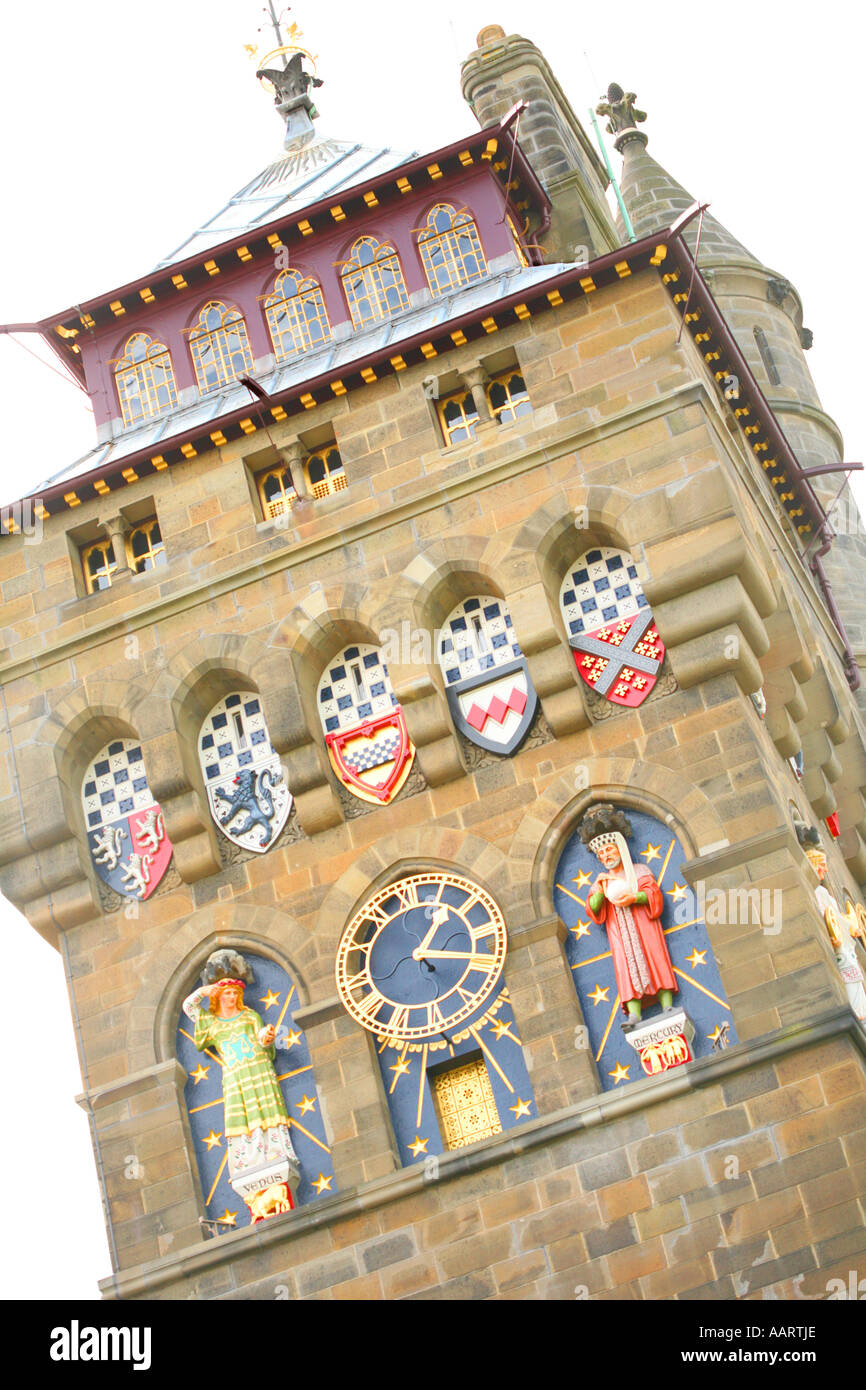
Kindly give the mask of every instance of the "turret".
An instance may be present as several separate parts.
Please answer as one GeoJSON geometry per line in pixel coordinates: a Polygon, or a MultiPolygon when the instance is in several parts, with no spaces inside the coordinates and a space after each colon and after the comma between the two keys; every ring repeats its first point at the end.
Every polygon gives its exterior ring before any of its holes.
{"type": "Polygon", "coordinates": [[[519,119],[518,139],[552,202],[551,227],[543,242],[546,261],[589,259],[616,248],[620,241],[604,195],[609,180],[603,165],[546,59],[532,42],[518,35],[506,36],[503,29],[496,25],[484,28],[477,37],[477,48],[462,64],[462,91],[482,128],[496,123],[520,100],[529,103],[519,119]]]}
{"type": "MultiPolygon", "coordinates": [[[[701,271],[802,468],[813,469],[841,464],[844,444],[837,424],[824,410],[804,356],[812,342],[812,334],[803,324],[802,302],[794,286],[777,271],[762,264],[710,213],[704,217],[697,259],[701,271]]],[[[640,128],[647,116],[635,107],[636,95],[612,83],[597,111],[608,118],[608,129],[622,158],[621,193],[637,238],[669,226],[677,216],[694,203],[694,198],[647,152],[648,135],[640,128]]],[[[866,558],[866,531],[850,489],[840,472],[817,473],[812,480],[815,492],[830,514],[836,537],[823,563],[860,671],[866,673],[866,639],[862,603],[866,558]]],[[[683,233],[694,254],[697,245],[698,223],[695,219],[683,233]]],[[[619,239],[625,241],[626,229],[620,220],[619,239]]],[[[866,713],[862,685],[859,702],[866,713]]]]}

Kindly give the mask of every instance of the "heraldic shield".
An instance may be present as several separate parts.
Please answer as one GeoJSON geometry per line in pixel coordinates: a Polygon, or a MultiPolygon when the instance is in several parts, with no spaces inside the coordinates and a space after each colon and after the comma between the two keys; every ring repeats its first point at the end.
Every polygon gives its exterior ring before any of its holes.
{"type": "Polygon", "coordinates": [[[519,747],[529,728],[537,707],[537,697],[525,659],[514,635],[511,617],[504,602],[492,596],[468,598],[451,612],[443,628],[438,654],[446,685],[446,693],[453,721],[462,734],[482,749],[503,755],[511,754],[519,747]]]}
{"type": "Polygon", "coordinates": [[[665,653],[632,558],[627,552],[606,547],[587,551],[567,574],[561,589],[560,604],[579,674],[588,686],[614,704],[636,709],[655,686],[665,653]]]}
{"type": "Polygon", "coordinates": [[[293,801],[285,780],[278,755],[272,747],[260,699],[254,692],[233,692],[218,703],[205,720],[199,738],[199,757],[212,817],[224,835],[241,848],[263,854],[271,847],[286,823],[293,801]]]}
{"type": "Polygon", "coordinates": [[[402,709],[393,693],[387,670],[376,647],[361,644],[346,648],[323,675],[318,688],[318,705],[331,763],[340,782],[360,799],[385,805],[396,796],[404,784],[412,765],[415,749],[409,737],[402,709]]]}
{"type": "Polygon", "coordinates": [[[161,807],[156,803],[147,783],[141,747],[133,740],[118,740],[106,746],[91,764],[84,778],[82,800],[89,847],[94,867],[102,880],[117,893],[140,902],[149,898],[164,876],[172,855],[172,845],[165,831],[161,807]]]}

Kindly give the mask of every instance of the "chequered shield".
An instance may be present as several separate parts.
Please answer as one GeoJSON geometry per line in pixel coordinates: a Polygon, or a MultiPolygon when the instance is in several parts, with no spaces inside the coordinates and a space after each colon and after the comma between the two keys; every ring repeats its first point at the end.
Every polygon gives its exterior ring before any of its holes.
{"type": "Polygon", "coordinates": [[[271,744],[260,699],[256,694],[235,692],[219,702],[204,721],[199,739],[199,757],[213,819],[226,837],[244,849],[263,854],[272,846],[287,820],[293,801],[285,781],[278,756],[271,744]]]}
{"type": "Polygon", "coordinates": [[[319,712],[333,769],[344,786],[361,799],[379,804],[386,804],[400,791],[411,768],[415,750],[409,738],[402,709],[392,691],[387,670],[376,647],[360,644],[346,648],[323,675],[318,688],[319,712]]]}
{"type": "Polygon", "coordinates": [[[636,708],[644,701],[654,686],[664,658],[665,648],[659,637],[632,558],[625,552],[606,547],[586,552],[566,577],[561,590],[560,603],[579,674],[588,686],[615,704],[636,708]]]}
{"type": "Polygon", "coordinates": [[[514,636],[511,617],[503,601],[491,596],[469,598],[452,611],[444,626],[439,648],[439,660],[446,683],[446,695],[455,725],[471,741],[486,750],[507,756],[517,749],[528,731],[537,707],[537,698],[525,659],[514,636]]]}
{"type": "Polygon", "coordinates": [[[141,902],[150,897],[163,877],[172,856],[172,845],[165,831],[162,811],[148,787],[141,747],[133,740],[118,740],[105,747],[89,766],[82,788],[82,801],[89,846],[94,867],[101,879],[119,894],[141,902]]]}

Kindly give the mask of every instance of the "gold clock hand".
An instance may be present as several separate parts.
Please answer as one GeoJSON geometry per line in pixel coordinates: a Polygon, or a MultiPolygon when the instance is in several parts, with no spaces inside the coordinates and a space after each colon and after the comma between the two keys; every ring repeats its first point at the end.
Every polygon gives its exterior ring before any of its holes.
{"type": "Polygon", "coordinates": [[[495,957],[486,953],[467,952],[440,950],[426,950],[424,959],[447,959],[464,960],[489,964],[494,962],[495,957]]]}
{"type": "Polygon", "coordinates": [[[442,904],[433,913],[432,924],[424,939],[412,954],[414,959],[419,960],[424,958],[428,945],[433,938],[439,926],[447,920],[449,913],[448,905],[442,904]]]}

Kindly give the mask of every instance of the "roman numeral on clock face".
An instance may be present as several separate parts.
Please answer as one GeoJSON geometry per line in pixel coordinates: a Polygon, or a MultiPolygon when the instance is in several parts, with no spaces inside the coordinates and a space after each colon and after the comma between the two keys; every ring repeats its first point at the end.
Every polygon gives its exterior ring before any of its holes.
{"type": "Polygon", "coordinates": [[[355,1000],[355,1006],[359,1013],[366,1019],[373,1019],[381,1007],[387,1002],[384,996],[377,990],[373,989],[371,993],[365,998],[359,1001],[355,1000]]]}

